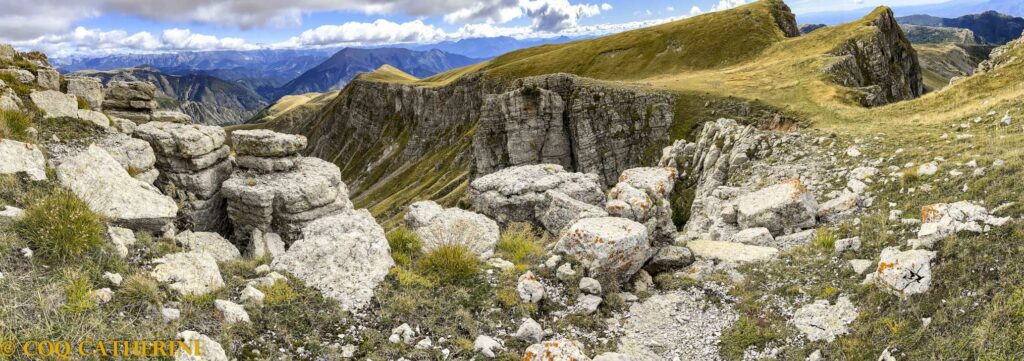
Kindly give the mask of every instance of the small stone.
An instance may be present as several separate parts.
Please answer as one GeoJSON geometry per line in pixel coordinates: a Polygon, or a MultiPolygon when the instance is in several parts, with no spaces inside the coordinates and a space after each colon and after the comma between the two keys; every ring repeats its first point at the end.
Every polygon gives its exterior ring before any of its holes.
{"type": "Polygon", "coordinates": [[[854,259],[849,261],[851,268],[858,274],[863,274],[872,265],[873,261],[864,259],[854,259]]]}
{"type": "Polygon", "coordinates": [[[123,280],[123,278],[120,274],[116,273],[106,272],[103,274],[103,278],[105,279],[113,285],[115,286],[119,286],[123,280]]]}
{"type": "Polygon", "coordinates": [[[854,237],[842,239],[835,241],[834,247],[835,253],[839,254],[849,250],[850,251],[856,251],[860,249],[861,245],[861,241],[860,237],[854,237]]]}
{"type": "Polygon", "coordinates": [[[93,300],[100,304],[104,304],[110,302],[113,296],[113,291],[108,288],[101,288],[92,291],[91,296],[93,300]]]}
{"type": "Polygon", "coordinates": [[[252,303],[259,306],[262,306],[265,298],[265,294],[261,291],[251,285],[247,285],[240,294],[239,298],[241,302],[246,303],[252,303]]]}
{"type": "Polygon", "coordinates": [[[577,301],[577,311],[582,314],[589,315],[597,311],[598,307],[604,301],[600,296],[592,295],[581,295],[577,301]]]}
{"type": "Polygon", "coordinates": [[[227,324],[242,323],[251,323],[248,313],[245,310],[243,306],[227,300],[215,300],[215,307],[219,312],[227,324]]]}
{"type": "Polygon", "coordinates": [[[531,318],[525,318],[523,322],[518,329],[514,336],[518,339],[530,342],[539,342],[543,339],[544,331],[541,325],[531,318]]]}
{"type": "Polygon", "coordinates": [[[569,263],[565,263],[556,269],[556,278],[564,282],[568,282],[575,278],[576,272],[572,269],[572,265],[569,263]]]}
{"type": "Polygon", "coordinates": [[[496,351],[504,350],[504,347],[496,340],[488,336],[484,335],[479,335],[474,341],[474,346],[473,344],[474,351],[479,352],[488,358],[492,358],[496,357],[496,351]]]}
{"type": "Polygon", "coordinates": [[[593,278],[585,277],[580,280],[579,284],[579,288],[582,292],[595,295],[598,295],[602,293],[602,287],[599,281],[593,278]]]}
{"type": "Polygon", "coordinates": [[[411,326],[406,323],[404,323],[399,326],[392,329],[391,336],[392,337],[388,339],[393,343],[403,342],[407,344],[411,345],[415,339],[416,333],[411,326]]]}
{"type": "Polygon", "coordinates": [[[176,308],[161,307],[161,315],[165,323],[166,322],[171,322],[180,319],[180,310],[176,308]]]}
{"type": "Polygon", "coordinates": [[[835,338],[848,332],[847,326],[856,319],[858,311],[846,296],[842,296],[831,306],[828,300],[818,300],[802,307],[795,312],[793,324],[812,341],[824,340],[831,343],[835,338]]]}
{"type": "Polygon", "coordinates": [[[499,258],[489,258],[486,264],[491,267],[498,269],[502,271],[507,271],[511,270],[515,268],[515,264],[509,261],[499,258]]]}
{"type": "Polygon", "coordinates": [[[182,339],[186,344],[191,345],[197,342],[200,344],[201,358],[194,357],[187,352],[183,348],[179,348],[175,356],[175,361],[227,361],[229,360],[222,346],[217,342],[207,336],[194,331],[187,330],[179,333],[178,338],[182,339]]]}
{"type": "Polygon", "coordinates": [[[763,246],[767,246],[773,244],[775,240],[768,228],[758,227],[760,228],[748,228],[736,233],[732,238],[732,242],[736,242],[745,244],[763,246]]]}
{"type": "Polygon", "coordinates": [[[432,343],[431,339],[428,337],[423,339],[416,343],[414,347],[421,350],[429,349],[432,347],[432,343]]]}
{"type": "Polygon", "coordinates": [[[538,303],[543,299],[545,294],[544,287],[537,279],[537,278],[532,271],[528,271],[519,277],[517,285],[517,292],[521,300],[528,303],[538,303]]]}

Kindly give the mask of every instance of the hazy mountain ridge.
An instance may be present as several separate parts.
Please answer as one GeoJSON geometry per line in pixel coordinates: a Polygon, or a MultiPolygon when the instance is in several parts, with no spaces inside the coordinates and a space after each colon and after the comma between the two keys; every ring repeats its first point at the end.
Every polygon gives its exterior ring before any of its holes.
{"type": "Polygon", "coordinates": [[[899,24],[935,27],[968,29],[972,31],[976,42],[983,44],[1001,45],[1018,38],[1024,30],[1024,18],[1016,17],[993,11],[988,11],[983,13],[967,15],[955,18],[944,18],[928,15],[915,15],[897,18],[899,24]]]}

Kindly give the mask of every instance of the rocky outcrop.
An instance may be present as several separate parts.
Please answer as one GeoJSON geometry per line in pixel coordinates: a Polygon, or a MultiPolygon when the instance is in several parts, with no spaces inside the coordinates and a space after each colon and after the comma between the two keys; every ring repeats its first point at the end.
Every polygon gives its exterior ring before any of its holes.
{"type": "Polygon", "coordinates": [[[117,81],[108,83],[105,91],[103,105],[102,107],[109,115],[131,120],[137,123],[145,123],[151,120],[152,113],[158,106],[154,96],[156,88],[153,84],[139,81],[117,81]]]}
{"type": "Polygon", "coordinates": [[[980,63],[975,72],[979,74],[990,72],[1012,63],[1018,60],[1018,57],[1014,55],[1018,53],[1017,48],[1024,44],[1024,33],[1022,37],[1018,38],[992,50],[988,59],[980,63]]]}
{"type": "Polygon", "coordinates": [[[627,218],[644,224],[648,229],[652,244],[659,245],[668,245],[674,242],[677,231],[672,219],[672,210],[669,197],[674,188],[674,184],[677,177],[677,169],[670,167],[648,167],[625,170],[619,178],[620,182],[609,191],[608,211],[612,216],[627,218]]]}
{"type": "Polygon", "coordinates": [[[132,178],[116,159],[100,147],[94,145],[78,155],[63,161],[57,168],[57,177],[61,184],[68,188],[85,201],[93,211],[108,219],[113,224],[136,230],[145,230],[155,233],[160,233],[172,227],[178,208],[175,202],[148,183],[132,178]]]}
{"type": "Polygon", "coordinates": [[[592,361],[582,350],[582,346],[579,342],[561,339],[551,340],[531,345],[526,350],[524,354],[523,360],[567,361],[592,361]]]}
{"type": "Polygon", "coordinates": [[[273,166],[268,169],[238,168],[223,185],[223,194],[228,202],[227,213],[234,227],[234,238],[241,241],[248,240],[254,230],[280,234],[285,241],[289,243],[299,238],[304,226],[318,219],[353,210],[346,185],[341,182],[341,174],[337,166],[317,158],[297,156],[293,153],[299,151],[305,144],[304,138],[282,134],[266,134],[262,131],[254,132],[239,131],[232,134],[232,142],[235,146],[238,158],[271,159],[289,158],[293,168],[278,172],[273,166]]]}
{"type": "Polygon", "coordinates": [[[522,79],[516,88],[504,93],[485,96],[480,113],[479,127],[473,138],[474,171],[477,175],[488,174],[507,167],[530,164],[547,163],[556,164],[577,172],[598,174],[605,185],[614,185],[623,171],[642,163],[646,150],[669,142],[668,129],[674,118],[675,99],[670,95],[602,85],[594,81],[567,74],[554,74],[522,79]]]}
{"type": "Polygon", "coordinates": [[[366,306],[373,296],[373,292],[377,285],[384,280],[394,262],[391,257],[389,246],[383,230],[366,210],[358,210],[319,219],[302,228],[302,237],[292,245],[285,254],[273,260],[272,269],[286,271],[304,282],[308,286],[319,290],[325,296],[339,301],[343,309],[353,311],[366,306]]]}
{"type": "Polygon", "coordinates": [[[229,156],[229,150],[225,143],[226,132],[220,127],[161,122],[154,121],[138,126],[134,132],[135,136],[148,142],[156,153],[156,168],[161,171],[156,185],[179,203],[181,209],[179,222],[188,228],[199,231],[227,232],[230,228],[227,218],[225,201],[221,193],[221,186],[230,176],[234,168],[229,156]]]}
{"type": "Polygon", "coordinates": [[[143,140],[126,136],[122,134],[113,134],[100,140],[97,145],[105,150],[118,161],[125,170],[135,178],[142,181],[150,184],[154,183],[159,175],[159,171],[154,168],[156,157],[152,147],[149,143],[143,140]]]}
{"type": "Polygon", "coordinates": [[[859,102],[865,106],[878,106],[919,97],[924,93],[923,76],[916,53],[897,23],[891,9],[883,8],[872,14],[871,24],[875,30],[859,36],[840,45],[829,53],[831,57],[823,71],[835,82],[843,86],[848,87],[858,94],[859,102]]]}
{"type": "Polygon", "coordinates": [[[102,83],[97,79],[85,77],[68,77],[66,89],[68,94],[73,95],[84,100],[93,110],[102,110],[104,98],[104,92],[102,83]]]}
{"type": "Polygon", "coordinates": [[[597,206],[602,205],[605,197],[598,177],[592,174],[574,173],[566,172],[562,166],[549,164],[540,164],[507,168],[474,180],[470,185],[470,202],[475,210],[503,224],[518,222],[540,224],[538,216],[548,209],[550,200],[545,193],[550,190],[554,190],[581,202],[597,206]]]}
{"type": "Polygon", "coordinates": [[[773,235],[791,234],[801,230],[814,227],[817,223],[818,205],[814,197],[797,178],[780,184],[762,189],[742,196],[737,199],[737,223],[742,229],[763,227],[769,229],[773,235]]]}
{"type": "Polygon", "coordinates": [[[441,246],[448,245],[459,245],[465,247],[482,259],[486,259],[493,255],[495,246],[498,242],[500,235],[500,231],[497,223],[481,214],[456,208],[444,208],[432,201],[420,201],[409,206],[409,211],[405,217],[405,225],[419,236],[423,244],[423,251],[428,252],[441,246]]]}
{"type": "Polygon", "coordinates": [[[636,273],[651,255],[651,251],[647,228],[641,224],[624,218],[603,217],[582,219],[569,228],[555,246],[555,251],[576,257],[588,270],[590,277],[607,277],[624,281],[636,273]]]}
{"type": "Polygon", "coordinates": [[[940,44],[944,43],[967,44],[975,44],[975,35],[971,30],[967,29],[939,27],[907,24],[900,24],[901,27],[909,41],[914,44],[940,44]]]}

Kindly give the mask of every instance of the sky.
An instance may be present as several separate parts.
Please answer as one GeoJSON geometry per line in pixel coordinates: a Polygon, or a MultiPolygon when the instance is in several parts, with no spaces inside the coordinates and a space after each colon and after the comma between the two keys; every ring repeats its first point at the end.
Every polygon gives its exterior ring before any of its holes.
{"type": "MultiPolygon", "coordinates": [[[[334,46],[376,46],[400,44],[426,44],[470,38],[510,36],[522,39],[558,36],[594,36],[629,30],[742,5],[753,0],[342,0],[0,0],[0,42],[7,42],[22,50],[42,50],[54,57],[103,55],[118,53],[152,53],[182,51],[245,50],[268,48],[310,48],[334,46]]],[[[796,14],[866,8],[880,5],[899,6],[942,2],[947,0],[788,0],[796,14]]]]}

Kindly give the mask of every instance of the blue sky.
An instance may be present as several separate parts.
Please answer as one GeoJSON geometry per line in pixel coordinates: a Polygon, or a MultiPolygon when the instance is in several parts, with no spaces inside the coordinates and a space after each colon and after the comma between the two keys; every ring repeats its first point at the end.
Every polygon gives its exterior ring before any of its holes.
{"type": "MultiPolygon", "coordinates": [[[[0,42],[10,42],[23,49],[43,50],[55,56],[86,55],[132,52],[154,52],[273,48],[303,48],[325,46],[372,46],[411,43],[432,43],[447,40],[505,35],[520,38],[533,38],[563,35],[598,35],[627,30],[741,5],[752,0],[664,0],[642,1],[607,0],[212,0],[167,0],[153,1],[131,0],[0,0],[0,7],[8,10],[0,15],[0,42]]],[[[788,0],[796,14],[872,7],[879,5],[899,6],[941,2],[945,0],[788,0]]]]}

